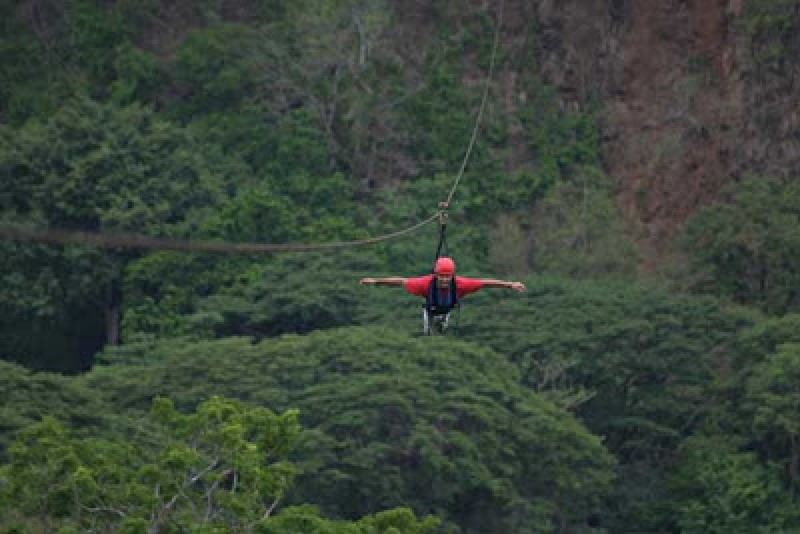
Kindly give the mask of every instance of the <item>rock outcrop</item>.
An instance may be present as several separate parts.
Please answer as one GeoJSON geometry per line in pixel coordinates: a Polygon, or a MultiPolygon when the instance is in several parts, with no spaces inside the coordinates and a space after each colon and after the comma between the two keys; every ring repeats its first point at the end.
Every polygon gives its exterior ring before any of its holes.
{"type": "Polygon", "coordinates": [[[800,2],[786,0],[770,3],[741,0],[541,0],[536,11],[541,30],[541,67],[544,78],[558,87],[565,106],[580,106],[590,94],[599,96],[605,110],[602,127],[603,164],[616,185],[619,205],[635,230],[646,263],[656,261],[663,247],[698,208],[716,201],[723,187],[745,174],[796,176],[800,170],[800,89],[796,85],[800,71],[800,2]]]}

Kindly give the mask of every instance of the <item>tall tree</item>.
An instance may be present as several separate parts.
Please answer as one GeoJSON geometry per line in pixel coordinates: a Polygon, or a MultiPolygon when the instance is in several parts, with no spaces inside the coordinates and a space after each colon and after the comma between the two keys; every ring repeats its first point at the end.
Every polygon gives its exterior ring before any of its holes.
{"type": "MultiPolygon", "coordinates": [[[[156,117],[152,111],[137,105],[122,108],[80,97],[67,103],[47,121],[31,121],[20,129],[0,128],[0,205],[3,221],[72,230],[140,233],[159,236],[182,235],[199,226],[206,210],[220,201],[219,176],[212,180],[212,173],[225,174],[224,168],[211,169],[190,137],[181,129],[156,117]]],[[[9,332],[24,332],[17,345],[1,347],[2,356],[42,367],[70,369],[86,367],[92,352],[105,342],[119,342],[120,277],[126,263],[141,253],[121,250],[100,251],[71,246],[57,249],[23,244],[3,244],[4,254],[0,254],[0,276],[4,280],[0,297],[14,312],[6,315],[2,326],[9,332]],[[39,331],[53,331],[70,348],[60,354],[43,353],[56,348],[38,345],[39,331]]]]}
{"type": "Polygon", "coordinates": [[[800,226],[800,182],[781,178],[748,176],[740,183],[731,187],[723,201],[700,212],[689,221],[683,243],[690,260],[688,279],[693,289],[712,292],[732,298],[743,304],[757,306],[771,313],[781,314],[800,308],[800,226]]]}

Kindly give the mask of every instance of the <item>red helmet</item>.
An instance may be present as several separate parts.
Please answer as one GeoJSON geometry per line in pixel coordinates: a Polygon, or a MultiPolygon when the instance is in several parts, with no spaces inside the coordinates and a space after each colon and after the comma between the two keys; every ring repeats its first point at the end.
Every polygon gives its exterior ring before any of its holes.
{"type": "Polygon", "coordinates": [[[451,276],[455,274],[455,263],[451,258],[447,257],[441,257],[436,260],[434,268],[434,274],[452,275],[451,276]]]}

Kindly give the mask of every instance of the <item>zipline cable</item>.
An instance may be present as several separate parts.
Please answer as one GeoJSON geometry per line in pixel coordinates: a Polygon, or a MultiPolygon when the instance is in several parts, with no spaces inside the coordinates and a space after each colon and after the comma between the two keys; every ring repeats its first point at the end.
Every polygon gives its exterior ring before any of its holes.
{"type": "Polygon", "coordinates": [[[455,192],[463,175],[468,161],[474,146],[484,110],[493,74],[499,38],[500,28],[502,23],[504,3],[501,3],[499,10],[497,22],[496,22],[489,69],[486,79],[481,103],[476,121],[474,126],[469,144],[457,176],[447,198],[444,202],[445,208],[449,207],[455,192]]]}
{"type": "Polygon", "coordinates": [[[493,75],[499,40],[500,29],[502,24],[504,3],[501,3],[496,21],[489,68],[485,82],[481,102],[468,146],[458,173],[445,201],[439,203],[439,213],[440,235],[436,253],[434,259],[434,266],[436,261],[443,253],[447,255],[447,242],[446,238],[447,222],[447,211],[457,188],[462,178],[477,138],[477,134],[481,123],[493,75]]]}
{"type": "Polygon", "coordinates": [[[362,246],[398,237],[415,231],[440,217],[439,211],[426,219],[412,226],[392,233],[359,240],[302,244],[239,243],[220,241],[199,241],[153,237],[136,234],[112,234],[48,229],[40,230],[17,226],[0,226],[0,239],[15,241],[34,242],[52,245],[63,245],[67,244],[84,245],[106,248],[120,248],[154,250],[167,250],[195,252],[230,253],[234,254],[297,251],[307,251],[362,246]]]}

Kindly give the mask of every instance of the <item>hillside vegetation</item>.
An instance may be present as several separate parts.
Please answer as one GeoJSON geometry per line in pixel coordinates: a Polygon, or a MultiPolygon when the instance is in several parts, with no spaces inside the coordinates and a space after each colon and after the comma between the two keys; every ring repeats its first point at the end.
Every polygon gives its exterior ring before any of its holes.
{"type": "MultiPolygon", "coordinates": [[[[222,254],[0,241],[0,530],[10,532],[156,532],[453,533],[790,532],[800,530],[800,436],[798,276],[800,195],[792,176],[752,172],[717,192],[720,201],[693,214],[654,261],[639,241],[641,228],[618,209],[619,180],[604,162],[602,125],[609,112],[601,93],[584,91],[578,105],[565,105],[562,89],[544,79],[541,51],[551,45],[534,8],[445,0],[410,5],[385,1],[225,0],[199,2],[0,1],[0,226],[241,243],[317,243],[368,238],[408,227],[433,214],[459,175],[487,81],[489,92],[477,139],[449,210],[447,245],[461,275],[522,280],[527,292],[486,289],[465,299],[445,337],[419,334],[421,300],[399,289],[360,286],[361,276],[411,276],[429,273],[440,231],[434,223],[410,235],[366,247],[302,253],[222,254]],[[500,27],[495,69],[488,78],[497,23],[500,27]]],[[[795,3],[748,1],[742,29],[755,42],[766,42],[792,25],[795,3]]]]}

